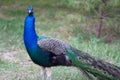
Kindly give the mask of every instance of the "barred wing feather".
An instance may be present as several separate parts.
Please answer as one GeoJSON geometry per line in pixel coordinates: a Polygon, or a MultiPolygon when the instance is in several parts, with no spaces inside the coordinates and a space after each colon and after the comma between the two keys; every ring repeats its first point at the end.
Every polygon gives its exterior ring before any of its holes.
{"type": "Polygon", "coordinates": [[[70,45],[62,41],[55,38],[46,38],[44,39],[38,40],[37,43],[39,47],[43,49],[51,52],[55,54],[56,55],[64,54],[67,52],[64,50],[69,49],[72,47],[70,45]]]}

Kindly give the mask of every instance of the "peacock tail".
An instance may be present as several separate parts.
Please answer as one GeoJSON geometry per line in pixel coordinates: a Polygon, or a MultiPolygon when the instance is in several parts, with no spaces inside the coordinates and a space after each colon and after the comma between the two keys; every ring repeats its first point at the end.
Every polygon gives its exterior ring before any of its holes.
{"type": "Polygon", "coordinates": [[[70,49],[72,50],[66,50],[67,57],[68,55],[71,61],[72,61],[73,65],[84,70],[85,71],[95,76],[96,77],[100,80],[120,80],[120,67],[118,67],[114,65],[111,64],[99,59],[97,59],[93,57],[86,53],[80,51],[74,48],[70,49]]]}

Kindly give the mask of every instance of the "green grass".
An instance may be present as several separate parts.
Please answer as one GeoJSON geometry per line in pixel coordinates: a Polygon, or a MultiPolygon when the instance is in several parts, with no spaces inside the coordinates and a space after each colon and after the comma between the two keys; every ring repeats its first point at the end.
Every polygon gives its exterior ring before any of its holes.
{"type": "MultiPolygon", "coordinates": [[[[36,29],[38,34],[41,35],[45,35],[58,38],[63,40],[69,43],[73,46],[98,58],[103,59],[106,61],[116,65],[120,66],[120,43],[119,39],[114,40],[112,43],[106,44],[104,41],[104,37],[99,38],[101,39],[96,39],[94,35],[95,34],[90,34],[85,30],[86,26],[89,26],[92,21],[91,19],[87,20],[85,16],[83,16],[76,12],[67,10],[60,8],[44,7],[44,5],[38,6],[42,3],[37,3],[36,0],[33,4],[34,6],[36,19],[36,29]],[[53,17],[56,15],[60,17],[57,20],[53,17]]],[[[19,0],[19,4],[12,6],[10,1],[0,5],[6,6],[7,4],[7,8],[3,9],[0,9],[1,11],[2,17],[0,17],[0,56],[7,53],[11,53],[12,55],[12,51],[16,51],[18,53],[13,56],[16,58],[20,60],[21,61],[15,62],[9,62],[8,60],[4,60],[3,57],[0,57],[0,80],[39,80],[40,76],[39,75],[39,67],[32,63],[29,64],[28,60],[30,59],[25,51],[24,45],[23,42],[23,29],[24,19],[26,15],[27,14],[26,9],[29,4],[30,5],[33,3],[30,2],[26,5],[25,4],[29,1],[24,2],[20,1],[19,0]],[[20,6],[24,4],[25,6],[20,6]],[[25,60],[25,65],[24,63],[25,60]]],[[[81,72],[75,68],[71,67],[56,67],[52,68],[53,72],[52,77],[53,75],[53,80],[87,80],[87,78],[81,74],[81,72]]],[[[46,4],[48,3],[43,3],[44,4],[48,5],[46,4]]]]}

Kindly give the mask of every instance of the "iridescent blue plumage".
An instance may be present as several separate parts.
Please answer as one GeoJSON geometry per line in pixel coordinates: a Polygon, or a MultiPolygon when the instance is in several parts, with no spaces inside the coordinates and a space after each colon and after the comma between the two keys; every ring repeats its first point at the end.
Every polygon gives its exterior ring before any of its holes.
{"type": "MultiPolygon", "coordinates": [[[[28,13],[28,14],[25,19],[24,26],[24,43],[30,57],[36,64],[43,66],[51,66],[50,60],[49,55],[50,57],[50,53],[47,51],[43,50],[39,47],[38,47],[37,43],[38,37],[35,31],[35,18],[33,14],[34,13],[28,13]]],[[[39,36],[39,39],[46,38],[43,36],[39,36]]],[[[29,7],[28,10],[34,10],[30,8],[32,7],[29,7]]]]}

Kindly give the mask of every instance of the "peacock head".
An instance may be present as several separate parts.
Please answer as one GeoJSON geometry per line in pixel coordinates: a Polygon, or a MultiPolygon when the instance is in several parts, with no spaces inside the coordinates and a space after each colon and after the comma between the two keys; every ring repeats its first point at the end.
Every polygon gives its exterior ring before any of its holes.
{"type": "Polygon", "coordinates": [[[28,8],[28,14],[31,15],[33,14],[33,8],[34,7],[30,6],[28,8]]]}

